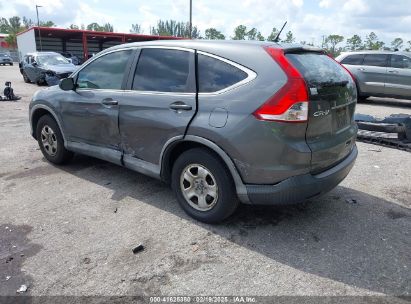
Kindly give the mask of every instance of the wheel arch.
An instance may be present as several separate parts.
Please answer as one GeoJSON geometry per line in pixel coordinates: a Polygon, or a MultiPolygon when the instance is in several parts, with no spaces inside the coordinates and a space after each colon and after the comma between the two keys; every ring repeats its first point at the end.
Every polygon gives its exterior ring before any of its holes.
{"type": "Polygon", "coordinates": [[[161,154],[161,179],[169,184],[171,177],[171,172],[174,161],[176,160],[181,153],[193,148],[204,148],[214,153],[227,167],[233,179],[238,197],[242,203],[250,203],[247,193],[246,188],[233,162],[226,152],[215,143],[205,138],[192,135],[188,135],[183,138],[178,137],[171,141],[163,150],[161,154]]]}
{"type": "Polygon", "coordinates": [[[31,132],[32,136],[36,139],[36,130],[37,124],[40,118],[45,115],[50,115],[55,120],[58,125],[60,129],[60,131],[63,137],[64,144],[66,147],[66,140],[62,126],[60,121],[56,113],[49,107],[45,105],[41,104],[37,104],[32,107],[30,111],[30,120],[31,132]]]}

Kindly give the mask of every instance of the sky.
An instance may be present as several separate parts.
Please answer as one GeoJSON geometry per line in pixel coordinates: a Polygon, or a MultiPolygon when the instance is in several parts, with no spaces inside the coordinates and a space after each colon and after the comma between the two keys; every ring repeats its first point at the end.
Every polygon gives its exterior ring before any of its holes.
{"type": "MultiPolygon", "coordinates": [[[[303,41],[312,42],[317,45],[321,44],[323,35],[338,34],[346,38],[358,33],[363,38],[373,30],[379,38],[388,44],[396,37],[400,37],[407,41],[411,40],[411,0],[245,0],[241,1],[231,0],[193,0],[193,24],[198,26],[202,34],[208,27],[214,27],[221,31],[228,37],[233,36],[233,29],[240,24],[244,24],[249,28],[256,27],[266,38],[270,33],[273,27],[280,28],[284,22],[288,21],[285,31],[291,30],[298,42],[303,41]]],[[[189,0],[153,0],[149,1],[135,0],[119,0],[115,1],[91,0],[16,0],[10,1],[0,0],[0,17],[23,16],[36,20],[35,4],[44,6],[38,10],[42,21],[51,20],[56,23],[58,27],[67,27],[71,24],[86,25],[92,22],[103,23],[109,22],[114,25],[114,30],[118,32],[129,32],[132,24],[138,23],[142,25],[144,33],[149,34],[149,29],[160,19],[172,19],[180,21],[188,21],[189,15],[189,0]]]]}

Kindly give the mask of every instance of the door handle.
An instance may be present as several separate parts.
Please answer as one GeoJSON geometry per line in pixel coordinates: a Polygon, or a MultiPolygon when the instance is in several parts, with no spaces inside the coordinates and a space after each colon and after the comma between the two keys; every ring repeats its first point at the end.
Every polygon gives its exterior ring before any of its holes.
{"type": "Polygon", "coordinates": [[[178,111],[180,110],[184,110],[187,111],[192,110],[192,106],[180,101],[176,101],[176,102],[170,104],[169,107],[170,109],[178,111]]]}
{"type": "Polygon", "coordinates": [[[101,102],[103,105],[110,106],[118,105],[118,101],[114,100],[111,98],[105,98],[107,99],[103,99],[101,102]]]}
{"type": "Polygon", "coordinates": [[[359,71],[365,71],[365,68],[358,68],[359,71]]]}
{"type": "Polygon", "coordinates": [[[390,70],[387,72],[392,73],[398,74],[399,72],[394,70],[390,70]]]}

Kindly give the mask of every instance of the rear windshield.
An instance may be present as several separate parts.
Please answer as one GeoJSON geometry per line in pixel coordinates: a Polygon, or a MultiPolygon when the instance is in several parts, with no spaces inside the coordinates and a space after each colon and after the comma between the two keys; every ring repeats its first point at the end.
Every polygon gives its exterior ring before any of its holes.
{"type": "Polygon", "coordinates": [[[345,82],[350,80],[350,76],[346,70],[339,64],[327,56],[327,55],[315,53],[297,53],[295,54],[286,54],[286,56],[296,68],[297,68],[309,85],[328,84],[345,82]]]}

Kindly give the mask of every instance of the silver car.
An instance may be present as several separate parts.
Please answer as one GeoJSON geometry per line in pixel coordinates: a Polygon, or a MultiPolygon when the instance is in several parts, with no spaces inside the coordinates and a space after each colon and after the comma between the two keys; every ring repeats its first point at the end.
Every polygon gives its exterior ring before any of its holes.
{"type": "Polygon", "coordinates": [[[352,74],[356,80],[359,99],[363,100],[371,96],[375,96],[411,99],[411,53],[407,52],[375,51],[362,51],[356,52],[343,53],[335,59],[345,66],[352,74]]]}

